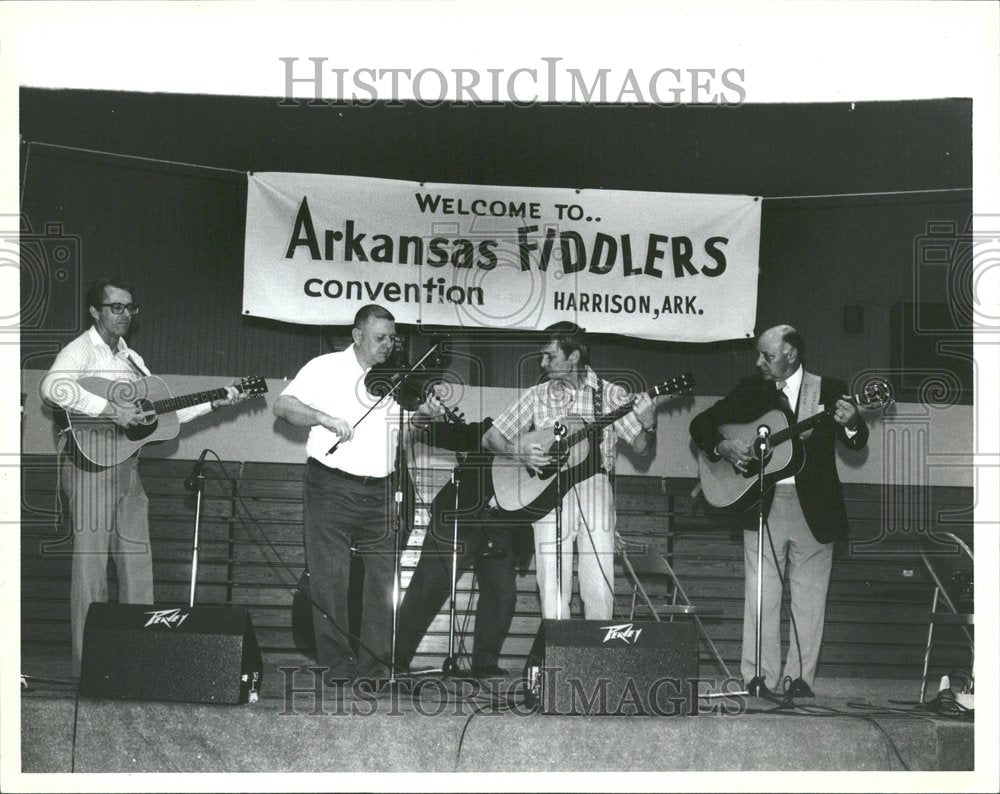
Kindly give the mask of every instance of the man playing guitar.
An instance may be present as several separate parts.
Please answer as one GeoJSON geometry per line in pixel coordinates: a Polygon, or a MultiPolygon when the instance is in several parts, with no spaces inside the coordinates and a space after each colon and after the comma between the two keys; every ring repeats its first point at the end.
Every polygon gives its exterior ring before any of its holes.
{"type": "MultiPolygon", "coordinates": [[[[802,366],[804,342],[792,326],[782,325],[766,330],[758,339],[757,377],[744,378],[728,395],[692,420],[689,433],[710,462],[725,459],[739,473],[752,464],[750,446],[745,440],[725,437],[719,428],[729,423],[748,423],[770,410],[779,409],[794,423],[796,415],[802,420],[828,409],[833,421],[820,422],[802,436],[805,460],[799,472],[778,482],[766,499],[762,612],[761,621],[761,675],[768,690],[776,690],[779,680],[785,682],[785,694],[792,697],[812,697],[812,689],[823,631],[827,591],[833,560],[833,542],[847,536],[847,518],[836,466],[835,441],[855,451],[865,447],[869,432],[855,405],[843,398],[847,388],[843,381],[807,373],[802,366]],[[790,646],[783,675],[780,679],[780,610],[783,574],[786,561],[789,567],[792,624],[790,646]]],[[[744,536],[745,584],[742,672],[746,682],[753,680],[756,667],[757,509],[748,510],[744,536]]]]}
{"type": "MultiPolygon", "coordinates": [[[[63,495],[69,502],[73,528],[73,551],[70,598],[74,675],[80,672],[85,619],[91,602],[107,600],[107,561],[109,550],[115,561],[121,603],[154,604],[152,566],[146,496],[138,473],[138,455],[131,454],[116,465],[101,466],[83,456],[66,431],[61,451],[61,479],[63,495]]],[[[89,287],[86,300],[93,327],[62,348],[41,385],[42,398],[50,405],[78,415],[98,419],[104,417],[122,430],[134,427],[144,420],[141,409],[132,401],[107,399],[86,389],[80,382],[97,376],[123,385],[122,393],[131,391],[128,385],[150,375],[142,358],[124,342],[139,308],[133,301],[133,291],[121,282],[101,279],[89,287]]],[[[186,422],[219,406],[239,402],[249,396],[230,386],[222,393],[226,396],[177,411],[177,422],[186,422]]],[[[113,449],[116,442],[113,436],[107,445],[113,449]]]]}
{"type": "MultiPolygon", "coordinates": [[[[562,618],[569,618],[572,583],[573,539],[578,545],[580,590],[586,619],[611,619],[614,605],[614,549],[615,511],[610,479],[615,460],[615,446],[620,436],[629,442],[636,453],[643,454],[652,448],[655,429],[654,404],[647,394],[635,398],[634,407],[618,421],[605,427],[594,443],[600,443],[600,454],[593,456],[595,468],[567,490],[562,501],[562,593],[557,592],[555,509],[534,520],[536,570],[544,619],[555,619],[560,602],[562,618]]],[[[547,344],[541,349],[542,382],[528,389],[517,402],[498,417],[483,441],[496,454],[508,456],[512,464],[539,473],[554,462],[546,447],[537,442],[521,445],[518,438],[530,430],[554,429],[565,417],[576,414],[588,422],[633,400],[621,387],[600,379],[588,364],[589,352],[585,332],[570,323],[560,323],[548,329],[547,344]]]]}

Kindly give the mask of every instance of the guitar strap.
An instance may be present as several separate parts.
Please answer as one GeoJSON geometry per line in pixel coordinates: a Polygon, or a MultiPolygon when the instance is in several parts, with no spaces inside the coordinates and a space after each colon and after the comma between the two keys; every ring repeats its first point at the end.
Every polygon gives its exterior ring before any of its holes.
{"type": "MultiPolygon", "coordinates": [[[[597,384],[594,389],[593,398],[594,418],[604,415],[603,394],[603,382],[599,376],[597,378],[597,384]]],[[[603,454],[604,430],[602,429],[599,434],[598,449],[598,453],[600,457],[601,468],[603,469],[603,462],[604,458],[603,454]]]]}
{"type": "MultiPolygon", "coordinates": [[[[803,375],[800,390],[798,405],[797,421],[801,421],[821,412],[820,399],[820,393],[821,377],[803,370],[803,375]]],[[[812,432],[812,428],[800,434],[802,440],[808,439],[812,432]]]]}
{"type": "Polygon", "coordinates": [[[139,376],[139,378],[146,377],[151,373],[145,372],[135,363],[130,354],[126,353],[125,358],[127,362],[132,368],[139,376]]]}

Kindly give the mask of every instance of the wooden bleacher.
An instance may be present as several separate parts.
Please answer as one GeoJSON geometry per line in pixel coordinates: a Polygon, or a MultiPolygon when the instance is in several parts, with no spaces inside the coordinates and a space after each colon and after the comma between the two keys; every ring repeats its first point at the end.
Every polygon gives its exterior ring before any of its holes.
{"type": "MultiPolygon", "coordinates": [[[[968,488],[890,488],[847,484],[845,490],[853,540],[837,544],[819,677],[920,678],[933,585],[919,559],[915,544],[921,533],[948,530],[971,542],[973,492],[968,488]]],[[[304,565],[301,524],[302,465],[228,462],[208,465],[202,520],[197,604],[232,603],[248,608],[264,655],[285,660],[300,657],[292,638],[290,609],[295,586],[304,565]]],[[[706,629],[732,671],[738,671],[742,620],[742,538],[730,517],[713,514],[691,494],[694,480],[631,476],[617,478],[618,530],[629,542],[645,544],[668,558],[692,603],[720,613],[705,620],[706,629]]],[[[24,456],[22,471],[21,581],[22,656],[69,656],[69,619],[70,531],[57,514],[55,461],[49,456],[24,456]]],[[[149,501],[157,604],[180,606],[189,601],[193,498],[182,486],[193,465],[190,461],[143,459],[140,465],[149,501]]],[[[533,569],[517,576],[517,608],[500,664],[518,670],[528,653],[540,619],[533,569]]],[[[959,633],[939,628],[932,673],[968,668],[968,652],[959,633]]],[[[414,665],[438,665],[447,651],[447,607],[432,624],[414,665]]],[[[644,586],[657,607],[671,603],[673,588],[667,576],[642,576],[644,586]]],[[[617,616],[627,616],[632,593],[620,568],[616,572],[617,616]]],[[[470,602],[471,573],[459,580],[460,623],[470,602]]],[[[410,545],[419,548],[427,510],[418,508],[410,545]]],[[[720,674],[704,642],[701,653],[703,675],[720,674]]],[[[417,559],[415,550],[404,555],[404,585],[417,559]]],[[[474,615],[469,615],[467,647],[470,651],[474,615]]],[[[648,610],[640,603],[636,619],[649,619],[648,610]]],[[[117,598],[112,564],[110,598],[117,598]]],[[[581,614],[578,595],[574,593],[573,614],[581,614]]]]}

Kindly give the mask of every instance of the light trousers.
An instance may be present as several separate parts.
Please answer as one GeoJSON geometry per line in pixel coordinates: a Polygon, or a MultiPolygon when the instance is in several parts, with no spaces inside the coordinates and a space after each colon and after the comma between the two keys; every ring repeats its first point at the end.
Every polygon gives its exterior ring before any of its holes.
{"type": "Polygon", "coordinates": [[[534,532],[536,569],[543,619],[556,619],[557,607],[561,599],[563,619],[570,619],[570,600],[572,589],[574,541],[578,558],[578,577],[585,618],[589,620],[606,620],[612,618],[614,603],[614,554],[615,512],[613,495],[607,475],[602,473],[579,483],[565,494],[562,501],[562,571],[561,594],[557,586],[556,526],[555,509],[533,524],[534,532]]]}
{"type": "MultiPolygon", "coordinates": [[[[800,678],[811,687],[814,681],[824,627],[827,594],[833,559],[833,544],[818,542],[807,525],[793,484],[776,485],[775,497],[767,523],[779,565],[775,563],[765,528],[763,559],[763,571],[761,643],[761,674],[767,687],[774,692],[785,677],[800,678]],[[788,569],[792,620],[789,630],[789,646],[783,675],[779,678],[781,656],[780,635],[782,580],[787,565],[788,569]]],[[[755,677],[757,558],[757,531],[744,532],[745,602],[741,672],[746,683],[755,677]]]]}
{"type": "Polygon", "coordinates": [[[109,553],[114,560],[118,584],[118,598],[121,603],[154,604],[152,561],[148,517],[148,501],[138,471],[138,456],[133,456],[115,467],[101,468],[69,455],[62,455],[61,489],[71,512],[73,537],[70,602],[74,675],[79,675],[82,658],[85,621],[91,603],[108,601],[107,565],[109,553]]]}

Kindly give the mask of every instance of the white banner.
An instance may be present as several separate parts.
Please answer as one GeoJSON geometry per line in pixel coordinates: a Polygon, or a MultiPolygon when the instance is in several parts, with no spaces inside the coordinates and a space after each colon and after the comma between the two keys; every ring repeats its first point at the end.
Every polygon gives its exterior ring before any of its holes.
{"type": "Polygon", "coordinates": [[[248,186],[243,313],[301,324],[349,325],[358,309],[372,302],[387,307],[399,323],[457,327],[539,329],[567,319],[590,331],[661,340],[703,342],[752,337],[755,325],[761,204],[757,197],[620,191],[435,184],[357,177],[276,172],[250,175],[248,186]]]}

